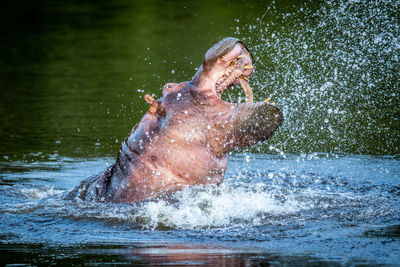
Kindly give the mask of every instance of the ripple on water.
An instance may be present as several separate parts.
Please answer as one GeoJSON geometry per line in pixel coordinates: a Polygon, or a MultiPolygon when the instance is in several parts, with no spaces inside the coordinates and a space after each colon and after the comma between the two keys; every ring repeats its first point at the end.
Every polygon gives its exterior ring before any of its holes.
{"type": "MultiPolygon", "coordinates": [[[[38,180],[33,179],[12,185],[4,184],[0,186],[2,243],[42,243],[57,244],[62,240],[63,244],[116,243],[146,242],[150,240],[189,240],[206,244],[220,242],[238,246],[254,246],[275,251],[281,248],[286,251],[299,252],[300,247],[305,251],[329,252],[314,245],[318,243],[328,244],[331,250],[346,247],[353,243],[368,247],[369,241],[381,252],[400,241],[395,235],[396,223],[400,221],[399,185],[400,171],[397,157],[351,156],[341,156],[315,153],[311,155],[271,155],[239,154],[231,157],[225,180],[220,186],[195,186],[174,193],[167,199],[150,200],[131,204],[86,202],[79,200],[68,201],[63,198],[82,178],[76,175],[79,171],[95,173],[104,168],[107,158],[83,163],[78,160],[62,163],[58,170],[25,170],[17,175],[39,176],[38,180]],[[378,235],[385,242],[384,246],[369,239],[378,235]]],[[[6,179],[15,174],[3,172],[2,177],[6,179]]]]}

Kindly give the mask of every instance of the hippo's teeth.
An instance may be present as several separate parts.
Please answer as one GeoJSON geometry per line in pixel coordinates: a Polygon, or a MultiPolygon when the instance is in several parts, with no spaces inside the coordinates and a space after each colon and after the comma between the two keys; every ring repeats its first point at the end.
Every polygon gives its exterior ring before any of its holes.
{"type": "Polygon", "coordinates": [[[246,77],[242,75],[240,77],[247,82],[250,80],[246,77]]]}
{"type": "Polygon", "coordinates": [[[225,61],[225,59],[222,55],[219,59],[221,60],[219,61],[225,61]]]}
{"type": "Polygon", "coordinates": [[[264,102],[268,102],[271,101],[271,98],[268,97],[268,98],[264,100],[264,102]]]}
{"type": "Polygon", "coordinates": [[[238,60],[244,57],[244,55],[239,55],[237,58],[238,60]]]}
{"type": "Polygon", "coordinates": [[[243,79],[239,79],[239,81],[244,91],[246,99],[246,102],[248,102],[252,103],[253,101],[253,93],[251,88],[246,80],[249,80],[246,77],[242,76],[240,77],[243,79]],[[247,79],[244,79],[245,78],[247,79]]]}
{"type": "Polygon", "coordinates": [[[246,65],[242,68],[245,69],[252,69],[255,67],[251,65],[246,65]]]}
{"type": "Polygon", "coordinates": [[[275,102],[271,102],[271,105],[275,106],[275,102]]]}

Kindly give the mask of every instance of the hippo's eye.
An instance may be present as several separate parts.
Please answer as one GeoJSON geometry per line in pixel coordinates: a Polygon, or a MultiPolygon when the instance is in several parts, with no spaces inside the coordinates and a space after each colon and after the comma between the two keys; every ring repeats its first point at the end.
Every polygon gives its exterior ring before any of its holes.
{"type": "Polygon", "coordinates": [[[234,61],[232,61],[228,64],[231,66],[237,65],[236,64],[236,62],[234,61]]]}

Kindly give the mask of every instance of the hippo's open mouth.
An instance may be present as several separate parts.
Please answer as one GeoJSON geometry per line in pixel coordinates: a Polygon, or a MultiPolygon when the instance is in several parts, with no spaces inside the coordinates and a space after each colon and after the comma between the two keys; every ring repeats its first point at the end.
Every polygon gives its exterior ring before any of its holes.
{"type": "Polygon", "coordinates": [[[219,57],[216,61],[216,67],[211,70],[213,76],[218,78],[215,81],[215,92],[220,98],[223,92],[223,91],[235,84],[240,84],[244,91],[247,102],[253,102],[253,95],[252,90],[248,83],[248,77],[252,75],[254,68],[253,64],[254,60],[252,56],[245,46],[241,43],[237,43],[235,47],[231,51],[224,55],[219,57]]]}
{"type": "MultiPolygon", "coordinates": [[[[218,79],[215,85],[215,89],[218,96],[221,97],[224,90],[225,90],[235,84],[240,84],[244,92],[245,96],[247,102],[253,102],[253,93],[251,88],[248,82],[249,80],[248,76],[243,75],[241,70],[237,68],[230,68],[223,76],[218,79]]],[[[251,65],[245,65],[251,68],[255,68],[251,65]]]]}

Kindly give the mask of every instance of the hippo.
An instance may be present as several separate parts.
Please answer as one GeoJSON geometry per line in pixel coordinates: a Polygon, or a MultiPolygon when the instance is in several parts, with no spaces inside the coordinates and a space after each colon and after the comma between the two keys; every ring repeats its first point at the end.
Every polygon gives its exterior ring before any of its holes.
{"type": "Polygon", "coordinates": [[[273,135],[283,122],[283,114],[273,103],[266,101],[254,103],[252,91],[248,83],[249,77],[254,73],[254,58],[243,42],[236,38],[228,37],[218,42],[206,52],[203,61],[191,81],[176,83],[167,83],[162,90],[162,97],[156,100],[150,95],[144,96],[150,108],[133,128],[126,139],[122,144],[115,162],[101,174],[93,176],[83,182],[70,193],[79,199],[103,202],[135,202],[155,198],[184,188],[188,186],[214,184],[219,185],[223,180],[228,161],[228,152],[240,148],[250,146],[267,139],[273,135]],[[235,84],[240,85],[244,90],[246,101],[242,103],[228,103],[221,98],[223,92],[235,84]]]}

